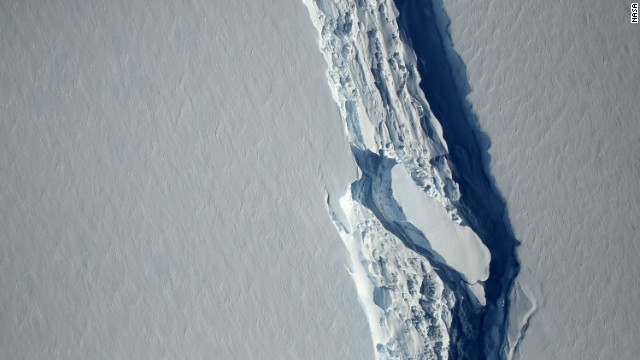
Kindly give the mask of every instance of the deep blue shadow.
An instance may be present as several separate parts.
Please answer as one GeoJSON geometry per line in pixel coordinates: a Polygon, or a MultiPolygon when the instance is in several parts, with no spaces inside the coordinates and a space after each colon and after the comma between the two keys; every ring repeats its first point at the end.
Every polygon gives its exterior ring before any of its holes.
{"type": "MultiPolygon", "coordinates": [[[[517,240],[514,238],[503,201],[488,174],[488,138],[477,126],[476,118],[466,97],[470,90],[466,74],[466,68],[453,48],[447,28],[449,21],[440,0],[394,0],[400,13],[398,21],[404,41],[412,46],[418,59],[418,71],[422,79],[420,85],[434,114],[442,125],[444,137],[450,151],[449,160],[452,168],[454,179],[458,182],[462,196],[460,206],[461,213],[491,251],[490,277],[485,285],[487,305],[482,311],[465,315],[473,318],[469,323],[479,327],[465,336],[453,338],[451,359],[500,359],[506,342],[507,320],[509,301],[508,295],[519,269],[516,253],[517,240]]],[[[451,330],[460,334],[459,329],[451,330]]]]}

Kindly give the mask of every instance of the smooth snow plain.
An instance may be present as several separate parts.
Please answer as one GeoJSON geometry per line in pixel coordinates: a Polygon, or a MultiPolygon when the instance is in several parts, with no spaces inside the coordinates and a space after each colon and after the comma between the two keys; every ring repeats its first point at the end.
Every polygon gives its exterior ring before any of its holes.
{"type": "Polygon", "coordinates": [[[355,165],[344,136],[340,116],[326,87],[325,68],[304,5],[296,0],[261,2],[181,1],[163,5],[148,1],[81,2],[59,0],[53,1],[2,1],[0,9],[0,359],[372,359],[370,333],[346,267],[348,257],[325,209],[326,193],[344,193],[344,183],[356,177],[355,165]]]}
{"type": "Polygon", "coordinates": [[[451,21],[449,28],[454,48],[459,55],[458,68],[462,78],[468,77],[469,88],[459,87],[471,102],[488,151],[487,162],[492,176],[505,201],[516,238],[521,242],[518,252],[522,268],[512,295],[512,325],[533,314],[513,356],[517,359],[637,359],[640,353],[640,260],[640,114],[639,25],[630,24],[628,1],[577,1],[535,2],[516,0],[481,1],[446,0],[436,2],[445,9],[451,21]]]}

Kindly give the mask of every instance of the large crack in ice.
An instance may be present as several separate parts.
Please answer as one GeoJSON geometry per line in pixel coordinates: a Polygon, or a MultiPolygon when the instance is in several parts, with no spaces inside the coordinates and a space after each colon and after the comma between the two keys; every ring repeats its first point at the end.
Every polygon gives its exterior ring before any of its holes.
{"type": "Polygon", "coordinates": [[[505,206],[490,178],[487,162],[483,158],[487,153],[488,139],[477,126],[478,122],[466,97],[471,90],[466,75],[466,67],[454,49],[448,30],[449,19],[444,9],[442,0],[394,0],[399,12],[398,20],[403,40],[410,44],[420,60],[417,68],[421,76],[420,86],[443,127],[443,136],[450,149],[449,159],[453,165],[453,177],[459,185],[461,196],[461,211],[491,250],[491,276],[485,284],[487,306],[481,318],[482,327],[489,335],[480,339],[487,357],[492,359],[507,340],[505,352],[499,355],[509,357],[518,342],[514,334],[522,335],[535,302],[520,291],[519,297],[513,286],[519,267],[515,251],[517,242],[512,233],[505,206]],[[513,302],[518,314],[507,314],[513,302]],[[508,321],[510,315],[513,321],[508,321]]]}
{"type": "Polygon", "coordinates": [[[496,262],[490,257],[497,252],[484,245],[491,242],[476,233],[476,219],[462,201],[460,188],[449,165],[450,153],[443,137],[443,129],[424,96],[415,54],[401,39],[397,10],[392,0],[303,0],[319,35],[321,51],[328,65],[328,80],[333,96],[345,121],[345,131],[362,175],[339,201],[344,220],[330,207],[330,214],[351,256],[353,276],[361,303],[369,321],[377,359],[462,359],[499,358],[505,343],[504,311],[495,310],[505,304],[504,297],[497,296],[492,277],[496,262]]]}

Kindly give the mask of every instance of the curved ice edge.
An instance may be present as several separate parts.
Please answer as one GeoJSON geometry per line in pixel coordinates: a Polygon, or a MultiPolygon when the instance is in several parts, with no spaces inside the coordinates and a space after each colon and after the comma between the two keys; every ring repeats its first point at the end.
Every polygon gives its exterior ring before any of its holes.
{"type": "Polygon", "coordinates": [[[518,352],[519,346],[524,338],[531,319],[535,314],[538,307],[537,303],[531,294],[517,281],[516,281],[510,295],[511,306],[515,309],[509,315],[509,322],[511,325],[507,334],[507,345],[504,351],[504,357],[509,360],[513,359],[518,352]]]}

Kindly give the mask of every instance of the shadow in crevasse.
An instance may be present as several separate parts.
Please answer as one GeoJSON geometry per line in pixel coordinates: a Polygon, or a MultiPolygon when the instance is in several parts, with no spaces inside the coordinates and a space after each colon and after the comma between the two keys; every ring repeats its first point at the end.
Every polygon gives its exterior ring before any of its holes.
{"type": "Polygon", "coordinates": [[[466,317],[464,323],[471,325],[477,329],[455,329],[456,321],[452,327],[451,359],[501,359],[506,341],[508,323],[509,295],[519,268],[516,252],[518,241],[514,238],[504,201],[495,186],[489,171],[489,137],[481,131],[471,106],[466,97],[471,91],[465,66],[453,47],[448,30],[449,19],[443,7],[442,0],[394,0],[399,12],[398,22],[404,42],[410,45],[416,53],[419,73],[421,77],[420,86],[434,114],[442,125],[444,138],[449,148],[449,159],[454,178],[459,185],[461,194],[460,210],[464,218],[478,234],[491,252],[490,276],[485,285],[487,305],[482,310],[459,309],[458,315],[466,317]]]}

